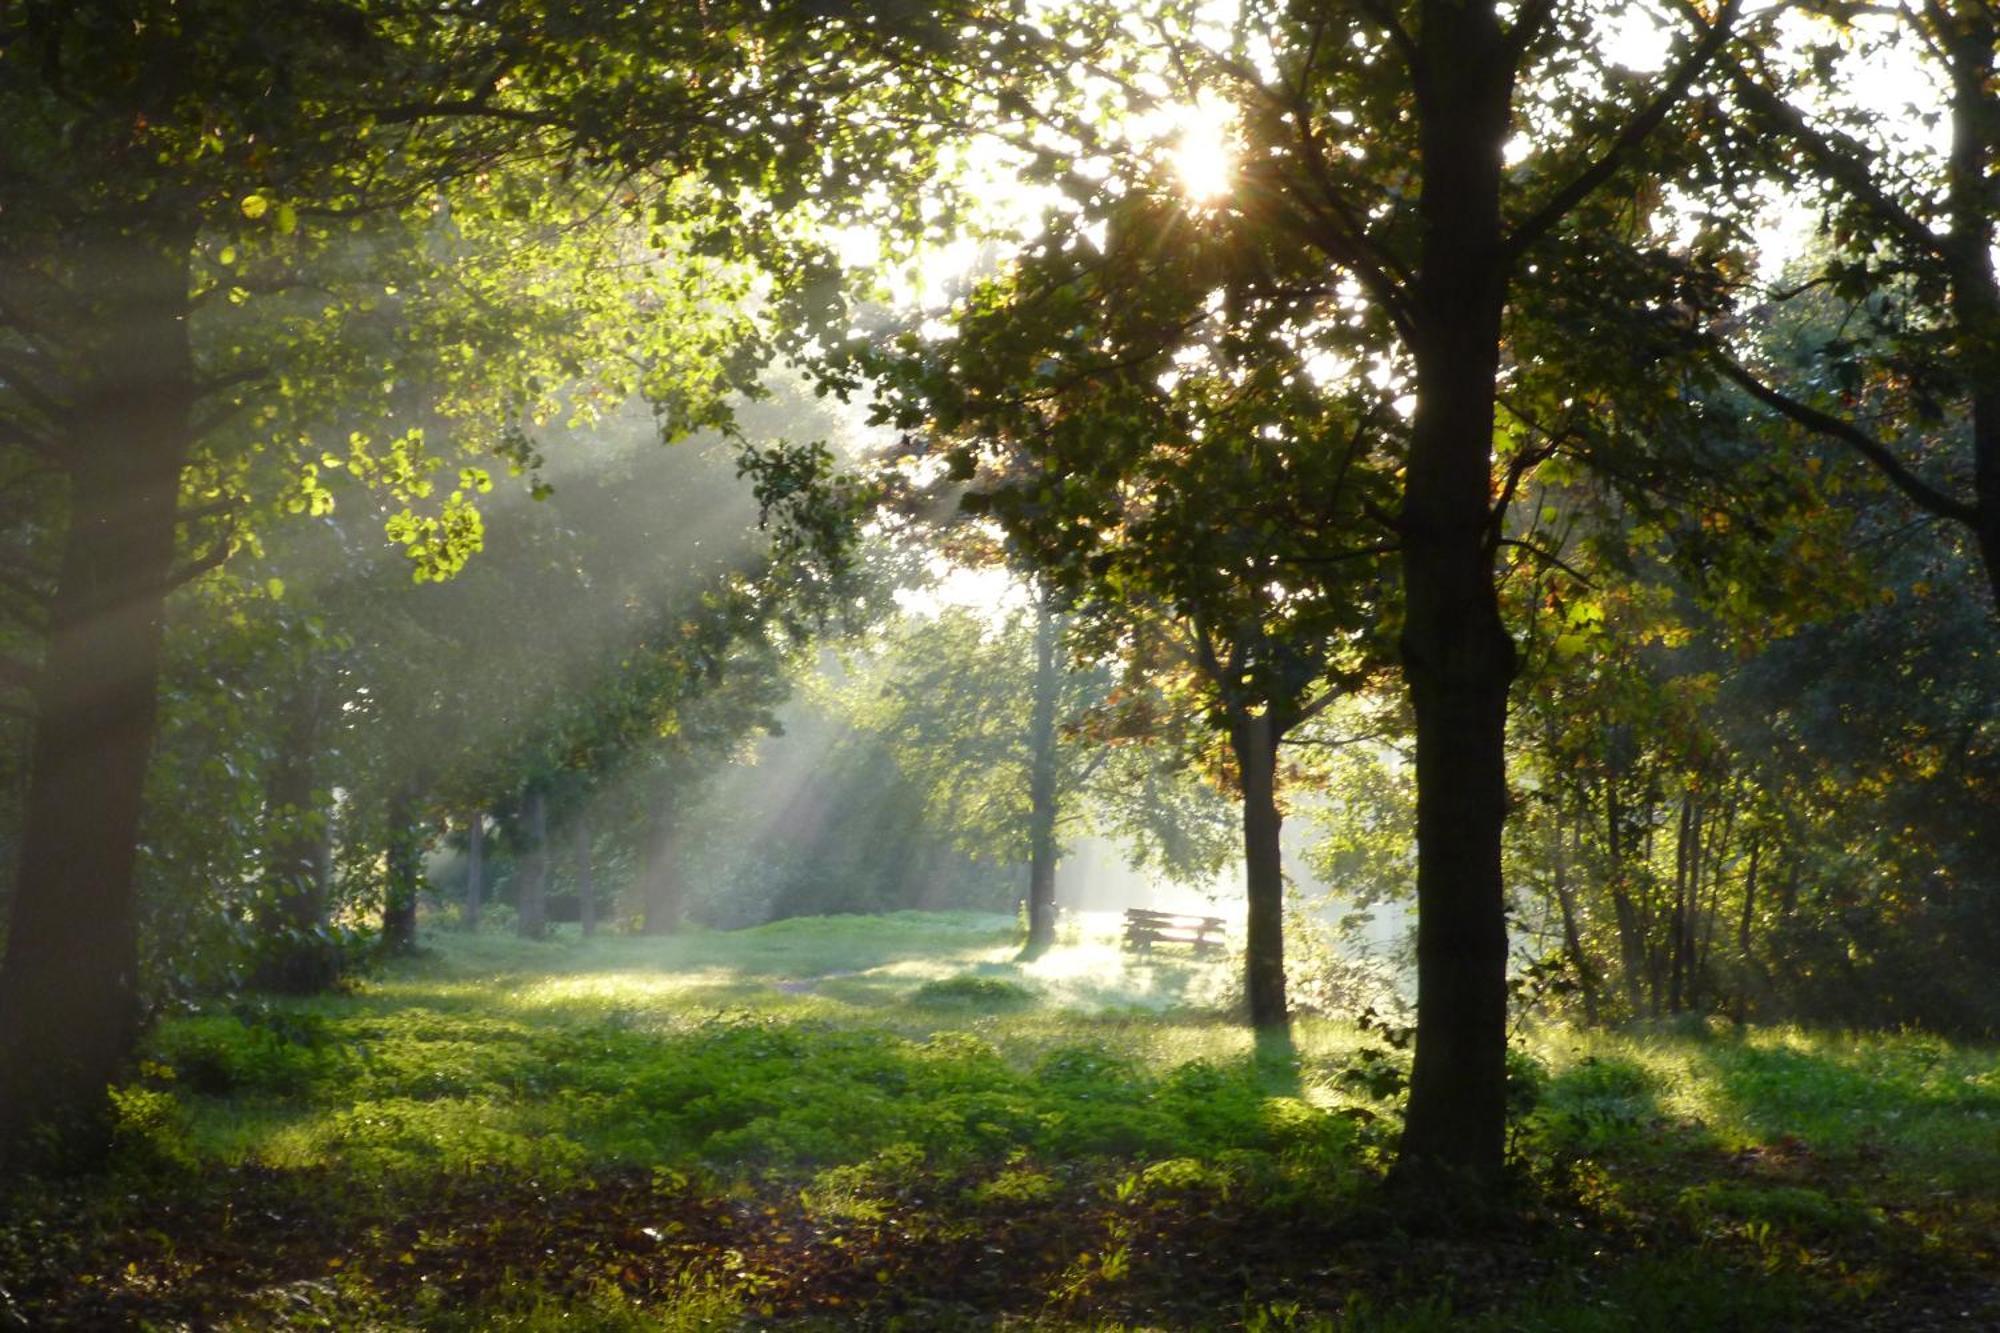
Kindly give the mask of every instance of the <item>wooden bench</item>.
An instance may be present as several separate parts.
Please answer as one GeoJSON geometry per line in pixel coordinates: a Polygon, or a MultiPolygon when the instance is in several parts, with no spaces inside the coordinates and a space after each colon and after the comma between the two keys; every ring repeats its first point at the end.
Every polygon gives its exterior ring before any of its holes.
{"type": "Polygon", "coordinates": [[[1196,957],[1206,957],[1223,951],[1225,947],[1223,936],[1225,922],[1220,918],[1196,915],[1169,913],[1137,908],[1125,910],[1125,948],[1149,952],[1156,943],[1188,944],[1196,957]]]}

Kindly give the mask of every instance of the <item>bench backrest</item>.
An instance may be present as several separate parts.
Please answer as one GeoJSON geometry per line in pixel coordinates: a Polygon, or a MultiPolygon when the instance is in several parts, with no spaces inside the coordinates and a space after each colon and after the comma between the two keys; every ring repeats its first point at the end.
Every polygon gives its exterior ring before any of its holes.
{"type": "Polygon", "coordinates": [[[1180,914],[1133,908],[1125,911],[1128,929],[1170,929],[1198,931],[1202,933],[1220,932],[1226,924],[1221,918],[1188,914],[1180,914]]]}

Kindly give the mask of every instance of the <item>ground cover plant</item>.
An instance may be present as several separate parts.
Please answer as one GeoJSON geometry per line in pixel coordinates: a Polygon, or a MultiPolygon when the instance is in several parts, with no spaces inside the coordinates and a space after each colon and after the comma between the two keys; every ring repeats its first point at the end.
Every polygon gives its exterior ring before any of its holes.
{"type": "Polygon", "coordinates": [[[1993,1245],[2000,1222],[2000,1066],[1991,1052],[1913,1034],[1856,1036],[1692,1026],[1611,1033],[1542,1028],[1516,1051],[1515,1194],[1502,1217],[1414,1220],[1388,1206],[1379,1185],[1398,1119],[1396,1080],[1364,1076],[1402,1058],[1372,1031],[1335,1018],[1301,1020],[1289,1041],[1260,1040],[1212,1001],[1229,962],[1120,954],[1111,921],[1022,964],[1009,917],[902,912],[888,917],[800,919],[740,932],[539,941],[448,934],[339,996],[239,999],[162,1023],[116,1102],[116,1143],[108,1175],[14,1179],[0,1226],[0,1324],[16,1327],[282,1328],[1205,1327],[1368,1329],[1965,1327],[2000,1318],[1993,1245]]]}

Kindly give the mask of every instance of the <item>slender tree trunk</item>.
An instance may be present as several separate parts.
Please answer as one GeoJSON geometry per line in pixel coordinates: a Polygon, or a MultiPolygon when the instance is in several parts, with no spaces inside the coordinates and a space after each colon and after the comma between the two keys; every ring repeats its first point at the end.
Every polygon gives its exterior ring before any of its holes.
{"type": "Polygon", "coordinates": [[[321,717],[321,687],[308,666],[308,678],[286,705],[284,735],[267,784],[266,810],[268,857],[264,898],[259,906],[260,956],[252,981],[261,988],[291,994],[310,994],[326,988],[334,979],[336,962],[326,936],[322,863],[327,815],[317,799],[315,763],[321,717]]]}
{"type": "Polygon", "coordinates": [[[1030,864],[1027,955],[1040,955],[1053,945],[1055,936],[1055,887],[1059,850],[1056,836],[1058,763],[1056,717],[1060,679],[1058,656],[1060,624],[1045,594],[1038,603],[1035,642],[1036,664],[1030,722],[1030,864]]]}
{"type": "Polygon", "coordinates": [[[1687,968],[1687,943],[1691,936],[1688,922],[1693,834],[1694,804],[1691,796],[1684,795],[1681,802],[1676,844],[1673,912],[1670,921],[1670,983],[1668,1009],[1673,1015],[1682,1012],[1684,1004],[1684,980],[1687,968]]]}
{"type": "Polygon", "coordinates": [[[6,953],[0,964],[0,1150],[20,1130],[45,1118],[80,1111],[92,1119],[138,1031],[137,928],[134,884],[144,783],[154,742],[164,609],[174,564],[179,479],[191,446],[191,414],[196,394],[188,337],[187,238],[167,237],[157,250],[133,243],[104,253],[92,296],[104,315],[105,333],[71,402],[68,518],[39,684],[6,953]]]}
{"type": "Polygon", "coordinates": [[[1646,972],[1645,928],[1628,881],[1628,854],[1620,820],[1622,807],[1618,797],[1615,778],[1606,784],[1606,824],[1608,876],[1618,931],[1620,967],[1631,1016],[1636,1017],[1644,1010],[1643,980],[1646,972]]]}
{"type": "Polygon", "coordinates": [[[593,874],[591,836],[587,816],[580,813],[574,818],[573,837],[578,879],[579,920],[581,933],[587,937],[594,934],[596,928],[597,906],[593,874]]]}
{"type": "Polygon", "coordinates": [[[1706,837],[1701,864],[1706,864],[1708,889],[1706,904],[1700,915],[1701,929],[1697,948],[1694,955],[1692,1008],[1700,1010],[1705,987],[1713,971],[1714,935],[1720,916],[1727,871],[1726,859],[1733,833],[1737,801],[1733,786],[1723,806],[1721,822],[1706,837]]]}
{"type": "Polygon", "coordinates": [[[404,778],[393,788],[387,811],[387,861],[382,928],[382,948],[389,953],[408,953],[416,947],[416,908],[421,871],[415,808],[416,794],[410,782],[404,778]]]}
{"type": "Polygon", "coordinates": [[[1500,185],[1514,71],[1494,7],[1457,0],[1422,0],[1419,19],[1423,52],[1418,77],[1423,186],[1419,206],[1423,229],[1412,313],[1416,398],[1401,517],[1405,615],[1401,652],[1416,721],[1418,943],[1418,1013],[1415,1058],[1397,1168],[1400,1179],[1425,1193],[1449,1179],[1480,1187],[1498,1180],[1504,1162],[1507,941],[1500,844],[1508,804],[1504,739],[1508,691],[1516,669],[1516,652],[1500,618],[1490,538],[1495,387],[1508,266],[1502,243],[1500,185]]]}
{"type": "Polygon", "coordinates": [[[1276,766],[1278,732],[1270,712],[1255,716],[1239,716],[1232,725],[1231,738],[1241,778],[1247,909],[1245,988],[1251,1025],[1260,1031],[1288,1029],[1289,1021],[1285,971],[1283,929],[1284,890],[1281,857],[1281,814],[1277,803],[1276,766]]]}
{"type": "Polygon", "coordinates": [[[473,810],[468,821],[467,877],[464,905],[464,925],[467,932],[476,933],[480,927],[485,889],[484,884],[484,832],[485,814],[483,810],[473,810]]]}
{"type": "Polygon", "coordinates": [[[547,935],[546,885],[548,869],[546,798],[540,790],[528,793],[526,802],[529,848],[517,877],[517,932],[523,938],[540,939],[547,935]]]}
{"type": "Polygon", "coordinates": [[[1599,1020],[1596,971],[1584,947],[1579,930],[1574,892],[1569,883],[1567,844],[1561,810],[1559,805],[1552,823],[1550,846],[1552,886],[1558,904],[1566,951],[1577,976],[1580,995],[1584,1006],[1586,1023],[1595,1028],[1599,1020]]]}
{"type": "Polygon", "coordinates": [[[649,935],[673,934],[680,929],[684,908],[684,890],[673,848],[673,820],[663,801],[647,833],[643,861],[643,906],[642,933],[649,935]]]}
{"type": "Polygon", "coordinates": [[[1758,883],[1760,840],[1754,829],[1750,835],[1741,911],[1738,926],[1738,949],[1742,965],[1735,1009],[1736,1020],[1739,1024],[1747,1021],[1748,995],[1752,973],[1758,965],[1751,945],[1758,883]]]}

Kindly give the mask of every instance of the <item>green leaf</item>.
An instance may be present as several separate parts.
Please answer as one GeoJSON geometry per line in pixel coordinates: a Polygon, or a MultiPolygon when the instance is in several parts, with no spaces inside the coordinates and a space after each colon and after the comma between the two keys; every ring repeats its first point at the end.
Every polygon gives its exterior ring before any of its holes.
{"type": "Polygon", "coordinates": [[[240,206],[245,217],[254,220],[262,218],[270,208],[270,200],[259,194],[251,194],[242,199],[240,206]]]}

